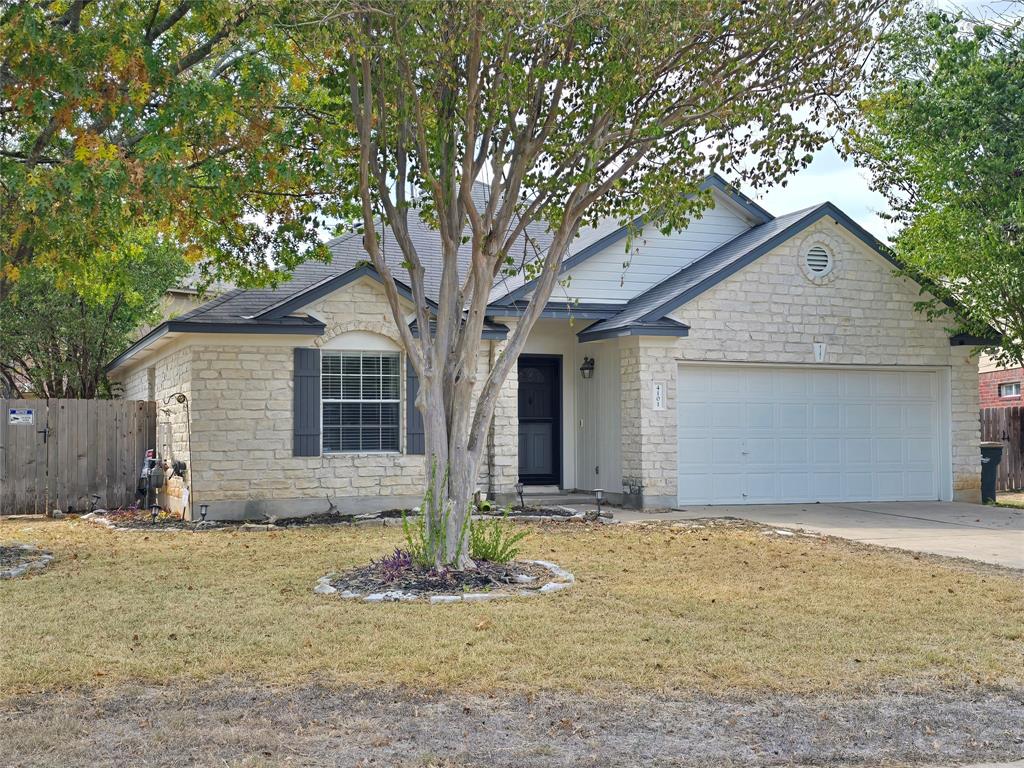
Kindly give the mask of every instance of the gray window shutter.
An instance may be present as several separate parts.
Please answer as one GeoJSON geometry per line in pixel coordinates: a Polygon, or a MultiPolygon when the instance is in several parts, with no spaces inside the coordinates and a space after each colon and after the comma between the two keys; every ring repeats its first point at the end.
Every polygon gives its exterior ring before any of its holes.
{"type": "Polygon", "coordinates": [[[301,348],[294,348],[293,410],[293,456],[319,456],[321,452],[320,416],[321,402],[321,372],[320,353],[319,349],[301,348]]]}
{"type": "Polygon", "coordinates": [[[407,377],[406,398],[407,405],[406,424],[407,428],[406,441],[406,454],[425,455],[425,436],[422,416],[416,407],[415,402],[418,391],[418,377],[414,367],[406,360],[407,377]]]}

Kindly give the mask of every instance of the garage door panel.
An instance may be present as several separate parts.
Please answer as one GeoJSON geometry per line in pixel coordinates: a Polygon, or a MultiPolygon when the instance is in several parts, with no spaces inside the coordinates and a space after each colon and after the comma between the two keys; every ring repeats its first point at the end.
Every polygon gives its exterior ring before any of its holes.
{"type": "Polygon", "coordinates": [[[854,472],[844,472],[843,479],[843,498],[872,498],[874,494],[873,475],[871,472],[854,472]]]}
{"type": "Polygon", "coordinates": [[[779,438],[778,445],[778,456],[780,465],[807,465],[810,452],[807,438],[801,437],[794,438],[790,437],[779,438]]]}
{"type": "Polygon", "coordinates": [[[811,394],[815,396],[827,396],[834,399],[840,394],[842,383],[840,373],[831,371],[826,372],[825,371],[811,373],[811,394]]]}
{"type": "Polygon", "coordinates": [[[708,464],[709,448],[709,441],[704,438],[690,438],[682,437],[678,442],[678,460],[681,465],[695,465],[704,466],[708,464]]]}
{"type": "Polygon", "coordinates": [[[844,460],[847,465],[870,465],[872,462],[872,442],[870,438],[846,438],[844,441],[844,460]]]}
{"type": "Polygon", "coordinates": [[[841,409],[839,405],[835,403],[821,403],[813,406],[812,411],[812,426],[816,431],[825,430],[834,430],[838,429],[841,423],[841,409]]]}
{"type": "Polygon", "coordinates": [[[780,429],[801,430],[806,429],[809,423],[808,406],[801,404],[793,404],[783,403],[778,406],[778,418],[780,429]]]}
{"type": "Polygon", "coordinates": [[[713,403],[711,407],[712,421],[712,425],[717,428],[735,428],[744,426],[744,410],[741,403],[727,402],[723,403],[713,403]]]}
{"type": "Polygon", "coordinates": [[[867,399],[872,395],[872,374],[869,372],[848,372],[843,375],[843,394],[847,397],[867,399]]]}
{"type": "Polygon", "coordinates": [[[842,474],[838,472],[815,472],[811,477],[811,493],[815,500],[828,501],[837,501],[842,499],[842,474]]]}
{"type": "Polygon", "coordinates": [[[745,441],[746,445],[746,449],[745,460],[748,465],[756,465],[763,464],[772,465],[776,462],[778,449],[777,448],[778,441],[773,438],[750,438],[745,441]]]}
{"type": "Polygon", "coordinates": [[[811,498],[811,487],[809,474],[805,472],[783,473],[779,475],[780,498],[795,500],[805,500],[811,498]]]}
{"type": "Polygon", "coordinates": [[[842,463],[841,439],[837,438],[815,438],[812,442],[812,453],[810,463],[815,466],[828,465],[838,465],[842,463]]]}
{"type": "Polygon", "coordinates": [[[872,432],[872,409],[870,405],[866,403],[847,403],[842,406],[843,410],[843,425],[846,431],[872,432]]]}
{"type": "Polygon", "coordinates": [[[908,372],[904,374],[903,385],[904,389],[903,392],[906,397],[915,397],[927,400],[934,400],[937,396],[937,383],[933,374],[922,372],[908,372]]]}
{"type": "Polygon", "coordinates": [[[879,438],[874,441],[875,447],[875,462],[880,465],[898,464],[903,462],[903,440],[900,438],[879,438]]]}
{"type": "Polygon", "coordinates": [[[712,438],[711,443],[711,458],[715,466],[720,467],[723,465],[737,465],[743,461],[743,440],[740,438],[712,438]]]}
{"type": "Polygon", "coordinates": [[[902,380],[902,374],[898,373],[885,373],[879,372],[874,374],[875,378],[875,383],[874,394],[879,397],[888,397],[897,398],[903,393],[902,380]]]}
{"type": "Polygon", "coordinates": [[[749,503],[933,499],[938,498],[940,437],[939,378],[934,372],[727,366],[683,366],[679,375],[679,495],[681,503],[749,503]]]}
{"type": "Polygon", "coordinates": [[[747,403],[746,425],[750,428],[755,430],[760,429],[774,429],[776,424],[775,417],[776,406],[772,403],[747,403]]]}
{"type": "Polygon", "coordinates": [[[918,433],[929,433],[932,429],[933,410],[928,404],[911,404],[904,407],[904,431],[909,434],[918,433]]]}
{"type": "Polygon", "coordinates": [[[703,429],[708,426],[708,413],[705,409],[706,400],[700,400],[691,404],[696,407],[686,408],[682,403],[678,410],[678,423],[680,434],[689,434],[692,430],[703,429]]]}
{"type": "Polygon", "coordinates": [[[746,475],[747,482],[746,487],[747,498],[746,499],[747,503],[769,502],[777,498],[779,494],[777,479],[777,475],[770,473],[763,473],[751,472],[746,475]]]}
{"type": "Polygon", "coordinates": [[[906,473],[907,483],[906,489],[908,497],[919,500],[929,500],[932,496],[932,490],[935,486],[937,481],[936,474],[932,471],[927,470],[923,471],[910,471],[906,473]]]}

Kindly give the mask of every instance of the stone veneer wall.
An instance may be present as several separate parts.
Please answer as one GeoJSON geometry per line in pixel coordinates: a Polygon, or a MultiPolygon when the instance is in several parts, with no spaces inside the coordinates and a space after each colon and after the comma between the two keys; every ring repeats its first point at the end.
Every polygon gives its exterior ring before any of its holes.
{"type": "MultiPolygon", "coordinates": [[[[310,457],[292,456],[293,347],[298,346],[325,346],[338,336],[350,331],[373,332],[400,344],[381,285],[371,280],[360,280],[310,306],[308,311],[326,323],[324,336],[309,339],[278,337],[263,342],[245,339],[225,341],[214,335],[199,337],[187,347],[192,411],[193,484],[196,504],[209,503],[211,517],[250,518],[266,514],[301,514],[328,510],[330,502],[343,511],[367,511],[385,506],[409,506],[419,504],[425,483],[425,457],[400,453],[339,453],[310,457]]],[[[486,456],[481,467],[481,487],[489,490],[491,466],[500,480],[498,488],[511,491],[517,469],[514,389],[509,396],[506,386],[497,409],[504,426],[497,441],[499,458],[493,465],[486,456]]],[[[401,432],[404,452],[406,383],[402,376],[401,432]]],[[[486,344],[478,375],[485,376],[490,348],[486,344]]],[[[175,364],[174,355],[157,362],[158,373],[164,368],[175,364]]],[[[165,396],[158,380],[158,397],[165,396]]],[[[176,436],[182,425],[174,424],[176,436]]]]}
{"type": "Polygon", "coordinates": [[[951,347],[942,322],[930,322],[912,307],[919,298],[918,287],[906,279],[894,277],[893,267],[826,218],[672,313],[672,317],[691,326],[689,337],[675,341],[647,339],[623,343],[623,475],[642,475],[647,495],[674,498],[676,494],[675,360],[814,364],[813,342],[827,344],[826,364],[885,366],[929,366],[949,368],[951,385],[953,486],[955,499],[974,501],[980,499],[978,388],[977,359],[968,347],[951,347]],[[803,267],[803,253],[814,244],[822,244],[834,253],[834,268],[825,278],[810,278],[803,267]],[[664,380],[668,389],[667,409],[659,414],[650,413],[649,381],[664,380]]]}
{"type": "Polygon", "coordinates": [[[624,492],[629,492],[629,486],[639,484],[643,489],[637,494],[626,497],[625,502],[628,506],[656,507],[671,507],[677,504],[677,445],[675,393],[680,342],[676,339],[655,337],[626,337],[620,340],[621,398],[621,457],[624,492]],[[659,411],[653,409],[653,385],[657,381],[666,386],[666,407],[659,411]]]}

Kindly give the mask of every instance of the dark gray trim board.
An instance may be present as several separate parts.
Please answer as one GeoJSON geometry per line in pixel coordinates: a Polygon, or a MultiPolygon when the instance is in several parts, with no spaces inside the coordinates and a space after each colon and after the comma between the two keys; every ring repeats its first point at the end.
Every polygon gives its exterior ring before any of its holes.
{"type": "Polygon", "coordinates": [[[990,347],[1000,346],[1002,340],[1001,335],[997,334],[993,336],[984,337],[965,333],[959,333],[950,337],[950,346],[967,346],[990,347]]]}
{"type": "Polygon", "coordinates": [[[601,323],[597,323],[593,326],[578,333],[577,336],[580,343],[584,343],[606,339],[630,336],[688,337],[689,332],[689,326],[670,319],[665,319],[664,321],[651,323],[638,322],[624,326],[602,329],[601,323]]]}
{"type": "Polygon", "coordinates": [[[104,371],[109,372],[168,333],[227,333],[250,334],[288,334],[304,336],[321,336],[326,328],[325,324],[312,318],[286,318],[289,322],[252,322],[226,323],[222,322],[208,323],[170,320],[162,323],[130,346],[105,366],[104,371]]]}

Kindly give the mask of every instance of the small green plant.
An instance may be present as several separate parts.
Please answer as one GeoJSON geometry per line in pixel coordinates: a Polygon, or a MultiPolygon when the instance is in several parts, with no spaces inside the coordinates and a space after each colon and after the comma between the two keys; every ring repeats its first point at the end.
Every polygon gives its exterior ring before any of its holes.
{"type": "MultiPolygon", "coordinates": [[[[434,461],[418,518],[414,523],[410,521],[405,511],[402,512],[402,525],[408,551],[415,563],[420,566],[431,568],[435,566],[437,553],[446,551],[447,545],[447,528],[451,513],[451,504],[436,499],[433,491],[437,467],[434,461]],[[435,525],[429,525],[427,520],[435,520],[435,525]],[[439,510],[435,509],[439,503],[443,507],[439,510]]],[[[456,554],[456,562],[462,553],[471,516],[466,514],[466,520],[459,532],[459,539],[456,554]]],[[[448,473],[446,468],[442,486],[447,483],[448,473]]]]}
{"type": "Polygon", "coordinates": [[[517,545],[527,536],[527,530],[515,531],[508,517],[509,511],[507,507],[503,517],[490,520],[473,520],[470,525],[470,557],[476,560],[485,560],[504,564],[514,559],[519,553],[520,549],[517,545]]]}

